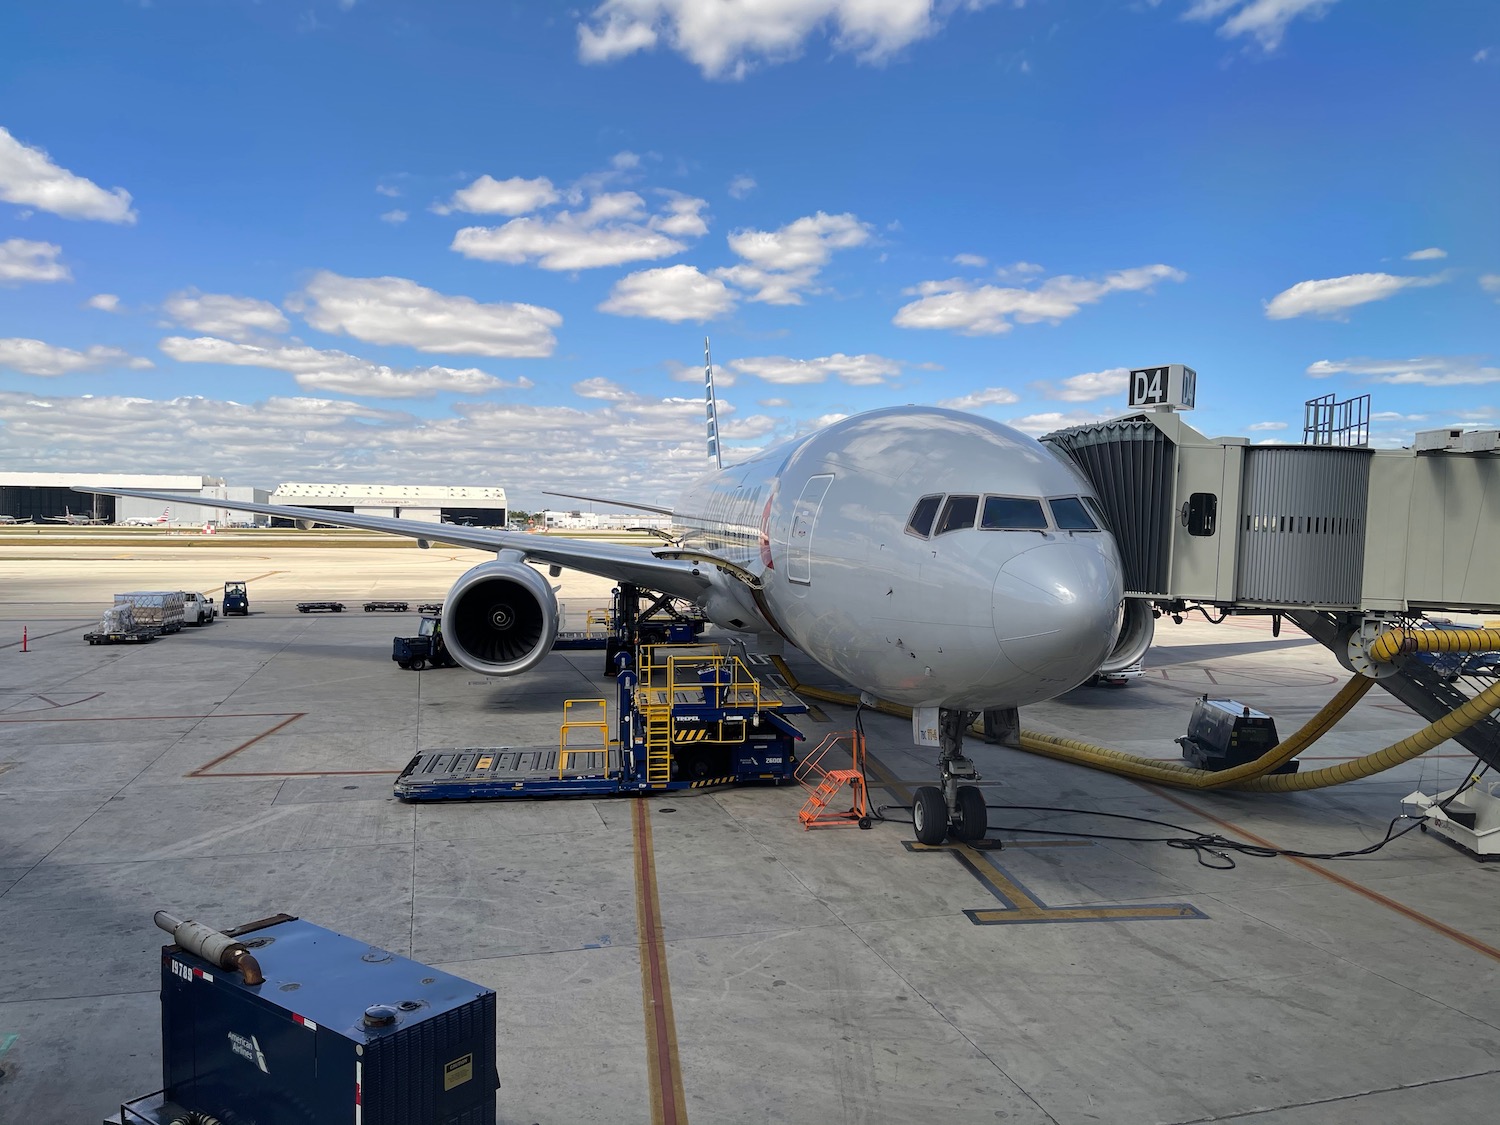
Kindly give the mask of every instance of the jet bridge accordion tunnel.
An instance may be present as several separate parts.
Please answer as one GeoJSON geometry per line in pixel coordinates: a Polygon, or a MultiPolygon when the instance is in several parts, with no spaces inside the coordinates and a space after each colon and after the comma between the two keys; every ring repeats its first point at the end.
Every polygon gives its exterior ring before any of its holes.
{"type": "Polygon", "coordinates": [[[1500,658],[1456,657],[1443,666],[1433,653],[1487,654],[1500,649],[1500,631],[1438,627],[1431,614],[1500,613],[1500,431],[1419,433],[1413,448],[1394,450],[1322,445],[1253,445],[1243,437],[1207,438],[1173,412],[1146,412],[1054,432],[1041,439],[1055,454],[1075,465],[1093,486],[1121,550],[1129,618],[1201,608],[1210,619],[1228,613],[1285,616],[1333,652],[1355,676],[1315,718],[1258,761],[1212,772],[1023,731],[1022,748],[1170,785],[1279,791],[1332,785],[1392,767],[1451,737],[1488,764],[1500,766],[1500,727],[1492,714],[1500,704],[1500,658]],[[1330,728],[1376,683],[1430,722],[1423,731],[1356,761],[1303,774],[1273,774],[1330,728]]]}

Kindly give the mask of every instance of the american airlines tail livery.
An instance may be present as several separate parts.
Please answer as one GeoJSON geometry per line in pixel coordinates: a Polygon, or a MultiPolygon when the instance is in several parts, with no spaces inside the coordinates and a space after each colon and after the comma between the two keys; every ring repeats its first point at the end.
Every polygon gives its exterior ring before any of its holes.
{"type": "MultiPolygon", "coordinates": [[[[481,674],[507,676],[527,672],[547,655],[557,635],[559,614],[553,589],[530,562],[579,570],[689,600],[719,627],[786,641],[869,697],[939,710],[941,786],[918,789],[914,817],[919,840],[975,839],[985,834],[985,802],[961,743],[975,712],[1018,707],[1057,696],[1089,678],[1109,658],[1121,633],[1123,582],[1119,555],[1093,492],[1080,473],[1037,441],[997,422],[954,410],[908,406],[856,414],[697,481],[669,510],[675,542],[651,546],[613,544],[285,506],[216,500],[218,507],[441,541],[496,553],[460,577],[444,601],[442,626],[449,650],[461,665],[481,674]]],[[[711,366],[706,366],[710,456],[718,461],[711,366]]],[[[80,489],[173,502],[181,496],[131,490],[80,489]]]]}

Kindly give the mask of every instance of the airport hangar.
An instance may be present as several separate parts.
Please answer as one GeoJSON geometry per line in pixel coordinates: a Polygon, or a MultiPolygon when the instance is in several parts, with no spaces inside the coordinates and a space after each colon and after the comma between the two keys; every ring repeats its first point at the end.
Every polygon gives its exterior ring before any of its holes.
{"type": "Polygon", "coordinates": [[[128,521],[155,522],[164,514],[159,502],[134,498],[79,494],[74,487],[81,484],[182,494],[183,503],[168,507],[166,523],[192,525],[212,522],[221,525],[249,519],[263,525],[273,521],[215,506],[214,499],[285,504],[343,512],[430,521],[504,527],[509,517],[505,489],[491,486],[378,485],[339,483],[284,483],[271,490],[249,486],[228,486],[223,478],[191,474],[99,474],[64,472],[0,472],[0,515],[41,523],[68,514],[85,516],[100,523],[121,525],[128,521]]]}

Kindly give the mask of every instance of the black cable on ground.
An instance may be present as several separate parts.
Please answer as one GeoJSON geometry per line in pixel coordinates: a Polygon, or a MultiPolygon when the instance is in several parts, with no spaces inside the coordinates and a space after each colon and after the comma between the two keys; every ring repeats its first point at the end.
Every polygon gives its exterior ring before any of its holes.
{"type": "MultiPolygon", "coordinates": [[[[1072,838],[1135,843],[1160,843],[1172,848],[1192,850],[1201,865],[1217,870],[1230,870],[1236,867],[1234,854],[1259,858],[1283,857],[1322,860],[1352,859],[1372,854],[1423,825],[1426,818],[1412,818],[1403,813],[1391,820],[1382,839],[1363,848],[1321,853],[1267,847],[1233,839],[1216,833],[1198,833],[1187,827],[1151,818],[1092,810],[1046,806],[986,805],[991,810],[1044,812],[1122,820],[1165,828],[1181,834],[1172,836],[1135,836],[991,825],[986,833],[1001,832],[1017,834],[1064,836],[1072,838]],[[1396,825],[1402,820],[1412,820],[1411,824],[1397,832],[1396,825]],[[1204,853],[1217,857],[1219,862],[1211,861],[1204,853]]],[[[1443,812],[1460,795],[1477,784],[1490,767],[1486,765],[1438,806],[1443,812]]],[[[876,807],[871,814],[877,819],[894,823],[911,823],[892,820],[883,814],[888,810],[910,810],[912,806],[891,804],[876,807]]]]}

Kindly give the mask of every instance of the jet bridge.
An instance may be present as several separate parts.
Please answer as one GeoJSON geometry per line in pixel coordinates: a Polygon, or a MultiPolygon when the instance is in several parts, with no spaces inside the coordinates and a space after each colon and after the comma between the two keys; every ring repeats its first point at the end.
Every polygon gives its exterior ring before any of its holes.
{"type": "MultiPolygon", "coordinates": [[[[1121,549],[1130,620],[1200,610],[1212,620],[1225,613],[1283,615],[1336,653],[1351,670],[1361,670],[1361,655],[1378,633],[1396,626],[1414,632],[1432,628],[1429,614],[1500,612],[1500,430],[1420,432],[1412,448],[1387,451],[1347,445],[1252,445],[1245,437],[1205,437],[1168,406],[1050,433],[1041,440],[1077,465],[1093,485],[1121,549]]],[[[1378,684],[1431,722],[1442,718],[1496,682],[1496,659],[1471,659],[1443,664],[1411,651],[1378,668],[1378,684]]],[[[1500,726],[1491,715],[1475,723],[1454,739],[1485,762],[1500,767],[1500,726]]]]}

